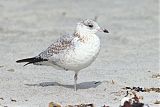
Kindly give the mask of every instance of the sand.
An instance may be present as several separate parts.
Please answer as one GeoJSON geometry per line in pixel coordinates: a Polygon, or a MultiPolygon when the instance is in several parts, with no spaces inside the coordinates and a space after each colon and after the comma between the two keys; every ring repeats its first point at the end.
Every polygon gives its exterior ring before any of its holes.
{"type": "MultiPolygon", "coordinates": [[[[87,103],[92,103],[99,107],[103,106],[104,104],[113,107],[118,107],[121,99],[125,96],[125,92],[127,92],[121,88],[128,86],[135,87],[133,86],[146,88],[155,87],[160,87],[159,78],[153,78],[153,75],[160,73],[159,62],[159,53],[158,4],[158,0],[93,0],[95,1],[87,0],[65,0],[61,1],[57,0],[0,0],[0,69],[0,106],[17,107],[47,107],[50,102],[55,102],[63,105],[87,103]],[[41,51],[45,49],[62,34],[68,33],[72,34],[77,22],[83,19],[88,19],[86,18],[94,19],[96,16],[99,25],[109,30],[109,34],[98,33],[102,44],[100,53],[95,62],[90,66],[79,73],[78,84],[78,90],[76,93],[73,88],[74,81],[73,80],[74,73],[58,70],[51,67],[30,65],[25,67],[21,64],[17,64],[15,61],[19,59],[38,55],[41,51]]],[[[143,103],[158,107],[158,105],[153,103],[160,98],[159,93],[155,92],[139,92],[138,94],[144,97],[143,103]]]]}

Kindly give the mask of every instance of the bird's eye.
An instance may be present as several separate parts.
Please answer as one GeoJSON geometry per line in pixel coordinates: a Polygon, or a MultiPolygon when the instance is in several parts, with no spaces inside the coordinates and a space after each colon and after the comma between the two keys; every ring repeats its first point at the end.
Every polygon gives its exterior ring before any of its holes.
{"type": "Polygon", "coordinates": [[[91,28],[94,26],[91,24],[87,25],[91,28]]]}

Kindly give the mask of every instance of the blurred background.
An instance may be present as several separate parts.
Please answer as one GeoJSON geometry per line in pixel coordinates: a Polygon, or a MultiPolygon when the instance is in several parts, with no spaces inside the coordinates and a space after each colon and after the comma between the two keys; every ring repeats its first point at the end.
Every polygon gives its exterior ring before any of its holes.
{"type": "Polygon", "coordinates": [[[76,23],[82,20],[87,18],[94,19],[96,18],[99,25],[109,30],[110,34],[108,35],[98,34],[101,39],[102,45],[102,49],[99,57],[100,57],[98,62],[100,62],[99,66],[109,66],[104,68],[104,70],[119,70],[123,69],[138,70],[159,70],[159,52],[159,48],[158,41],[159,43],[158,28],[158,0],[122,0],[112,0],[114,1],[106,0],[65,0],[60,2],[59,0],[6,0],[0,0],[0,44],[1,56],[3,56],[1,59],[2,62],[8,64],[8,61],[14,63],[16,59],[26,56],[31,56],[36,55],[47,47],[61,35],[66,33],[72,34],[76,26],[76,23]]]}
{"type": "MultiPolygon", "coordinates": [[[[1,83],[0,87],[9,93],[10,89],[4,86],[16,87],[12,82],[13,80],[23,84],[30,82],[51,81],[60,81],[62,77],[66,77],[62,82],[68,83],[72,82],[72,77],[73,75],[62,73],[51,68],[45,67],[30,66],[23,68],[22,65],[16,64],[15,61],[22,58],[35,56],[45,49],[60,36],[67,33],[72,34],[76,26],[76,23],[84,19],[96,19],[99,25],[107,29],[110,33],[106,35],[98,32],[98,34],[101,40],[101,51],[96,61],[89,67],[83,70],[79,78],[83,78],[78,81],[81,82],[95,80],[110,80],[114,78],[117,81],[121,81],[122,84],[127,84],[132,86],[136,85],[149,86],[155,86],[158,84],[158,80],[151,80],[149,77],[159,72],[159,28],[158,14],[159,16],[158,7],[158,0],[60,0],[0,0],[0,67],[0,77],[1,81],[9,81],[9,83],[1,83]],[[15,73],[5,72],[11,69],[15,73]],[[58,72],[59,78],[57,75],[58,72]]],[[[7,96],[8,94],[4,92],[3,95],[7,96]]]]}

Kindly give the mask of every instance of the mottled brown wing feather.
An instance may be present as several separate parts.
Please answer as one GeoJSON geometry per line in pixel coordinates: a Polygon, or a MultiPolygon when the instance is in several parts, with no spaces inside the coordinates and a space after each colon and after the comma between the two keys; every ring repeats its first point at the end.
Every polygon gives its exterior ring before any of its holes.
{"type": "Polygon", "coordinates": [[[64,35],[66,36],[63,36],[51,45],[43,52],[38,55],[42,58],[47,58],[53,56],[53,54],[58,54],[68,48],[72,45],[72,39],[74,39],[70,36],[64,35]]]}

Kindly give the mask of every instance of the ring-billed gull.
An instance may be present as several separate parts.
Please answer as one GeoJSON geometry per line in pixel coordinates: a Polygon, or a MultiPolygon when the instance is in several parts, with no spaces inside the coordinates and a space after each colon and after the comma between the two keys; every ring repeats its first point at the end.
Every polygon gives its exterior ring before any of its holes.
{"type": "Polygon", "coordinates": [[[72,34],[74,35],[66,35],[61,37],[55,42],[51,45],[44,51],[42,52],[37,56],[30,58],[23,59],[16,61],[17,63],[26,62],[27,62],[24,66],[29,64],[40,65],[47,65],[57,67],[66,70],[74,71],[75,72],[74,79],[74,87],[75,91],[77,90],[76,83],[77,85],[77,81],[78,73],[80,70],[85,68],[89,66],[96,58],[100,50],[100,40],[98,36],[95,33],[98,31],[106,33],[109,33],[108,30],[101,28],[95,21],[88,19],[87,19],[77,23],[76,31],[72,34]]]}

